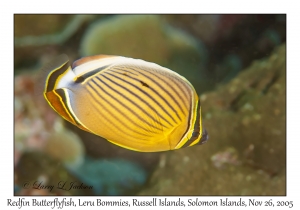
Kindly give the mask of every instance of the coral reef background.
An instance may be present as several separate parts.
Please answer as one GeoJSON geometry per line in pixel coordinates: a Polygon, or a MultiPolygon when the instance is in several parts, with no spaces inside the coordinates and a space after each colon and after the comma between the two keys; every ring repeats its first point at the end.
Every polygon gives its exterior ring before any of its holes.
{"type": "Polygon", "coordinates": [[[14,38],[14,120],[15,124],[14,143],[14,183],[15,195],[286,195],[286,15],[272,15],[197,15],[192,15],[15,15],[14,38]],[[41,67],[54,56],[63,53],[67,54],[71,62],[83,56],[98,54],[114,54],[147,60],[172,69],[187,78],[194,86],[201,98],[203,123],[209,134],[209,141],[202,146],[157,153],[142,153],[130,151],[114,145],[99,137],[81,130],[65,121],[52,110],[42,96],[43,81],[39,77],[41,67]],[[67,190],[71,183],[80,187],[67,190]]]}

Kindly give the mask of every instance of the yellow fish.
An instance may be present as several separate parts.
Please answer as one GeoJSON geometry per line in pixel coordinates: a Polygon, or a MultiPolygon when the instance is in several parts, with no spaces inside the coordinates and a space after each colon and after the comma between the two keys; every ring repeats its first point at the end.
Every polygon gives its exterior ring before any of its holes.
{"type": "Polygon", "coordinates": [[[48,65],[45,70],[50,72],[47,76],[44,89],[44,97],[52,108],[66,120],[84,130],[100,136],[117,145],[131,150],[143,152],[151,152],[171,150],[202,144],[206,142],[208,138],[206,130],[202,128],[201,108],[199,98],[191,83],[182,76],[171,70],[153,63],[127,57],[107,55],[97,55],[82,58],[76,61],[70,67],[69,58],[65,55],[61,55],[48,65]]]}

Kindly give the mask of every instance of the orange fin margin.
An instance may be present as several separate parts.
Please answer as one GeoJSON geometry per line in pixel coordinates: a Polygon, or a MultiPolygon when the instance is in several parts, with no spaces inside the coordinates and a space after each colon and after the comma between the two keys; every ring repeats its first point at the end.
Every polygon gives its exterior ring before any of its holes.
{"type": "Polygon", "coordinates": [[[76,125],[75,121],[74,120],[66,110],[63,103],[62,103],[61,99],[57,93],[54,92],[56,91],[52,91],[45,93],[45,97],[47,101],[57,113],[63,117],[66,120],[75,125],[76,125]]]}

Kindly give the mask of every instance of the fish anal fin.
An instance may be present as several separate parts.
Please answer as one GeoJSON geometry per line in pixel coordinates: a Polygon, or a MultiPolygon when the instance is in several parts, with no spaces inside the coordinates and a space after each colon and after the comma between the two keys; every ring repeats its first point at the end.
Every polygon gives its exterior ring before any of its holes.
{"type": "Polygon", "coordinates": [[[75,125],[76,125],[75,121],[74,120],[69,112],[66,104],[65,103],[65,97],[64,90],[60,89],[56,89],[58,90],[55,90],[44,93],[44,96],[47,101],[52,108],[60,115],[66,120],[75,125]]]}

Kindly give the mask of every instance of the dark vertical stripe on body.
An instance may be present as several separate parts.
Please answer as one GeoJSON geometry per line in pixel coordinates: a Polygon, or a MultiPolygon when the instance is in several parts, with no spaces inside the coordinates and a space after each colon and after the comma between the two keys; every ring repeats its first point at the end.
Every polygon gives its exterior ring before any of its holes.
{"type": "MultiPolygon", "coordinates": [[[[102,93],[103,92],[118,103],[122,105],[124,107],[134,115],[138,117],[141,121],[145,123],[149,126],[158,130],[161,131],[161,129],[151,124],[141,117],[135,114],[135,112],[129,107],[121,101],[119,100],[111,94],[109,93],[105,90],[98,84],[94,80],[90,81],[97,86],[97,87],[101,89],[102,93]]],[[[133,124],[138,127],[148,132],[154,133],[158,133],[150,130],[148,130],[142,127],[138,124],[130,119],[131,118],[125,118],[128,120],[133,124]]],[[[117,112],[121,113],[121,111],[114,106],[113,104],[106,100],[104,100],[117,110],[117,112]]],[[[106,86],[106,87],[116,92],[118,91],[114,90],[110,87],[103,81],[101,80],[102,83],[100,83],[106,86]]],[[[147,112],[143,111],[145,110],[139,109],[141,110],[146,114],[147,112]]],[[[98,92],[97,93],[98,95],[102,95],[98,92]]],[[[130,101],[131,103],[133,102],[131,101],[130,101]]],[[[122,112],[123,115],[124,117],[124,115],[122,112]]],[[[98,77],[97,79],[99,79],[98,77]]]]}
{"type": "MultiPolygon", "coordinates": [[[[139,73],[147,78],[158,85],[158,86],[166,92],[178,106],[182,111],[183,113],[183,109],[178,102],[174,96],[175,95],[173,95],[159,84],[160,83],[156,81],[151,78],[145,74],[144,75],[143,71],[148,73],[152,75],[162,82],[168,85],[175,93],[180,99],[182,101],[186,101],[191,99],[186,98],[188,97],[182,98],[182,97],[178,92],[172,85],[176,85],[176,87],[180,90],[182,90],[182,87],[178,87],[180,86],[175,82],[171,84],[170,85],[169,81],[164,79],[165,76],[167,76],[156,71],[153,74],[153,70],[145,68],[141,66],[137,66],[140,68],[136,68],[131,66],[127,68],[133,71],[139,72],[139,73]],[[161,76],[160,78],[157,74],[160,74],[161,76]]],[[[187,109],[188,111],[188,107],[186,107],[187,109]]],[[[186,94],[187,95],[190,93],[186,94]]],[[[169,75],[168,76],[169,78],[169,75]]],[[[185,106],[185,103],[184,104],[185,106]]]]}
{"type": "MultiPolygon", "coordinates": [[[[181,109],[182,111],[182,108],[178,103],[178,102],[173,95],[162,86],[158,82],[154,80],[150,77],[143,73],[144,72],[146,72],[154,76],[162,82],[168,84],[169,87],[175,92],[176,96],[179,96],[181,100],[181,101],[185,101],[177,91],[173,87],[168,81],[163,79],[156,74],[153,73],[153,70],[147,71],[146,70],[141,68],[142,69],[132,67],[128,67],[128,69],[139,73],[150,80],[154,83],[155,83],[162,89],[167,93],[168,93],[174,102],[178,104],[181,109]]],[[[181,88],[177,85],[176,83],[176,88],[177,86],[180,90],[181,88]]],[[[163,77],[166,75],[160,75],[163,77]]],[[[156,73],[160,74],[157,72],[156,72],[156,73]]]]}
{"type": "MultiPolygon", "coordinates": [[[[142,111],[144,115],[148,116],[150,118],[155,122],[163,127],[167,128],[169,128],[163,125],[152,116],[145,110],[139,105],[135,102],[129,98],[125,96],[119,92],[115,89],[110,86],[100,78],[98,77],[95,78],[99,81],[100,81],[100,83],[104,85],[109,89],[115,92],[119,95],[123,97],[132,104],[138,109],[142,111]]],[[[92,81],[98,86],[100,87],[102,91],[103,91],[116,101],[121,104],[134,115],[136,115],[134,111],[123,103],[123,102],[117,99],[117,98],[110,94],[97,84],[97,81],[94,81],[94,78],[92,81]]],[[[151,124],[147,121],[139,116],[137,116],[138,118],[149,126],[152,127],[161,131],[161,129],[151,124]]]]}
{"type": "MultiPolygon", "coordinates": [[[[135,116],[140,120],[145,123],[149,126],[158,130],[161,131],[161,129],[153,125],[144,119],[140,116],[136,114],[133,110],[121,101],[119,100],[114,96],[106,91],[98,84],[93,79],[91,82],[96,85],[111,98],[120,104],[128,110],[131,114],[135,116]]],[[[143,111],[143,113],[155,121],[155,120],[152,116],[148,115],[146,111],[141,107],[133,101],[120,93],[118,91],[111,87],[106,83],[104,81],[97,77],[96,79],[98,79],[101,83],[102,84],[106,86],[106,88],[107,88],[117,93],[127,99],[130,103],[135,105],[136,107],[137,108],[143,111]]],[[[158,133],[150,130],[148,130],[142,127],[138,124],[130,119],[129,120],[130,122],[134,124],[138,127],[148,132],[154,133],[158,133]]],[[[120,113],[121,113],[119,109],[118,111],[120,113]]],[[[156,123],[160,123],[158,122],[156,121],[156,123]]],[[[161,126],[163,126],[162,124],[161,126]]]]}
{"type": "MultiPolygon", "coordinates": [[[[106,121],[107,122],[111,125],[114,125],[115,124],[114,121],[111,120],[111,117],[114,118],[116,118],[116,116],[112,114],[111,116],[110,114],[110,117],[107,117],[107,116],[100,113],[99,112],[99,108],[94,104],[95,102],[98,105],[100,105],[102,109],[106,111],[107,113],[111,114],[111,113],[107,108],[102,106],[101,105],[94,97],[93,95],[89,93],[89,94],[92,98],[94,100],[94,103],[92,103],[91,103],[94,108],[98,114],[99,115],[101,116],[101,119],[104,119],[104,125],[106,121]]],[[[126,136],[122,138],[131,137],[131,135],[126,131],[130,130],[132,129],[129,129],[125,130],[127,129],[123,130],[119,133],[121,139],[123,135],[124,136],[126,136]]],[[[89,87],[93,89],[95,91],[97,91],[93,88],[95,87],[93,87],[89,85],[89,87]]],[[[119,129],[114,126],[113,127],[118,130],[119,129]]],[[[126,126],[127,125],[123,126],[126,127],[126,126]]]]}
{"type": "MultiPolygon", "coordinates": [[[[166,103],[168,107],[172,109],[172,110],[176,115],[179,120],[182,121],[182,120],[178,114],[178,113],[174,108],[174,107],[170,105],[170,104],[165,98],[161,96],[161,94],[151,87],[148,88],[153,91],[156,95],[158,95],[160,99],[161,99],[166,103]]],[[[178,103],[176,99],[175,101],[174,101],[177,106],[178,107],[179,107],[182,114],[184,114],[183,110],[182,109],[178,103]]],[[[172,97],[169,92],[164,89],[165,88],[160,87],[160,88],[172,98],[172,97]]],[[[138,82],[142,82],[140,81],[141,80],[128,76],[132,79],[138,82]]],[[[156,81],[151,80],[152,82],[158,86],[161,86],[155,82],[156,81]]],[[[122,75],[122,73],[115,71],[112,72],[122,75]]]]}
{"type": "MultiPolygon", "coordinates": [[[[159,79],[163,81],[171,87],[174,92],[175,92],[177,96],[179,96],[181,100],[183,100],[181,94],[177,92],[175,88],[173,88],[172,84],[176,86],[179,90],[180,91],[182,91],[186,93],[182,95],[185,97],[186,104],[185,102],[184,105],[187,109],[189,114],[188,121],[189,124],[190,122],[191,114],[192,110],[193,98],[194,97],[192,91],[193,90],[188,83],[181,78],[176,78],[179,76],[174,76],[170,73],[169,72],[165,73],[161,69],[160,71],[154,70],[148,67],[145,67],[139,66],[139,68],[155,76],[159,79]],[[172,78],[173,78],[172,82],[170,85],[169,81],[164,79],[165,77],[172,78]],[[160,78],[157,74],[159,74],[162,76],[160,78]],[[153,70],[156,74],[155,73],[154,75],[153,70]]],[[[187,127],[187,131],[184,133],[188,132],[189,127],[190,125],[187,127]]]]}
{"type": "MultiPolygon", "coordinates": [[[[168,114],[171,119],[177,124],[176,120],[166,111],[164,107],[160,104],[151,96],[143,90],[140,89],[140,88],[133,84],[114,75],[110,74],[113,77],[118,79],[131,86],[135,88],[147,96],[167,114],[168,114]]],[[[133,95],[135,95],[138,99],[142,101],[149,106],[152,110],[156,112],[155,109],[142,98],[135,93],[130,90],[124,86],[121,85],[117,83],[111,79],[102,74],[103,75],[98,75],[105,78],[116,85],[125,90],[129,92],[133,95]]],[[[173,126],[167,119],[158,112],[157,111],[158,116],[168,123],[169,125],[173,126]]]]}
{"type": "MultiPolygon", "coordinates": [[[[155,72],[160,74],[163,76],[160,78],[165,78],[163,77],[168,76],[169,78],[173,78],[173,81],[177,88],[179,88],[179,90],[181,90],[185,91],[186,95],[185,93],[184,96],[189,96],[189,98],[186,98],[186,101],[191,99],[192,98],[191,93],[191,88],[189,84],[181,78],[179,79],[178,77],[180,76],[175,76],[168,72],[169,73],[161,73],[164,71],[162,70],[158,71],[155,71],[155,72]]],[[[142,69],[148,72],[154,71],[150,68],[146,67],[142,67],[142,69]]],[[[175,88],[174,91],[176,91],[175,88]]],[[[161,77],[157,77],[159,78],[161,77]]],[[[168,84],[170,84],[169,82],[168,84]]],[[[178,95],[180,95],[179,93],[178,95]]]]}
{"type": "MultiPolygon", "coordinates": [[[[90,94],[90,95],[97,104],[102,107],[102,109],[106,111],[112,117],[113,117],[115,121],[120,121],[120,119],[112,112],[106,107],[102,105],[104,104],[100,102],[92,95],[94,94],[90,94]]],[[[126,129],[121,129],[123,130],[119,132],[122,132],[127,133],[126,135],[130,136],[126,131],[127,128],[129,130],[140,135],[149,137],[149,135],[146,135],[142,133],[138,132],[138,131],[131,128],[125,123],[123,122],[122,124],[126,129]]],[[[112,103],[108,102],[110,101],[104,100],[106,99],[100,96],[102,95],[97,93],[99,93],[90,83],[88,86],[93,89],[94,93],[95,94],[99,95],[99,96],[102,100],[106,102],[112,107],[115,109],[115,108],[112,103]]],[[[113,125],[115,124],[109,120],[107,119],[109,118],[104,117],[104,115],[101,116],[106,119],[108,121],[113,125]]],[[[128,121],[132,122],[130,119],[126,118],[126,120],[130,120],[128,121]]],[[[99,110],[97,109],[99,108],[95,107],[96,110],[99,110]]],[[[101,88],[101,87],[94,83],[96,85],[101,88]]],[[[133,136],[132,138],[134,138],[133,136]]]]}

